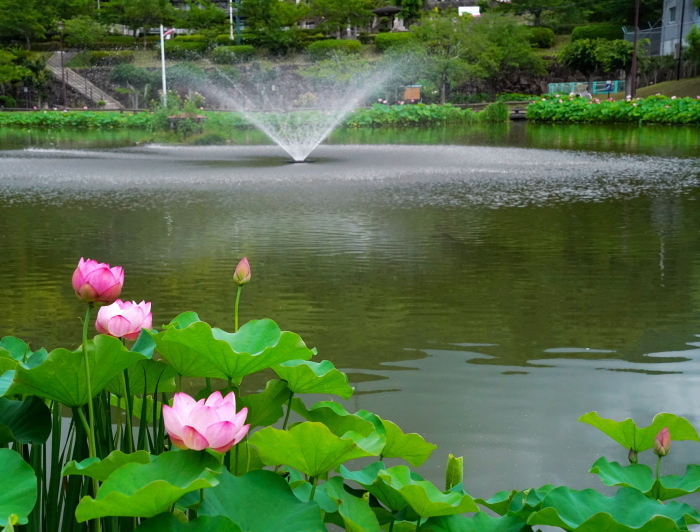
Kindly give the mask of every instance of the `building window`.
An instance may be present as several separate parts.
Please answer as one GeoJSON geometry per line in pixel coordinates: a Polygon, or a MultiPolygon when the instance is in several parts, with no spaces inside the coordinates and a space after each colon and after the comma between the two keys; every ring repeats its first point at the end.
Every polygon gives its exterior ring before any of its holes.
{"type": "Polygon", "coordinates": [[[674,6],[669,8],[669,22],[675,22],[676,20],[676,7],[674,6]]]}

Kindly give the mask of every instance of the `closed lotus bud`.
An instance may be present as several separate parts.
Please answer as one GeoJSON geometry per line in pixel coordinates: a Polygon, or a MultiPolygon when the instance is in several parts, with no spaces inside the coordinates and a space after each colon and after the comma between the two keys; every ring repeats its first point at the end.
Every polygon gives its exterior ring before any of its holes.
{"type": "Polygon", "coordinates": [[[654,453],[659,456],[663,457],[669,454],[671,446],[671,437],[668,428],[664,427],[654,438],[653,447],[654,453]]]}
{"type": "Polygon", "coordinates": [[[243,286],[249,282],[251,278],[251,273],[250,266],[248,260],[244,257],[239,263],[236,268],[233,277],[234,282],[239,286],[243,286]]]}
{"type": "Polygon", "coordinates": [[[77,267],[72,276],[72,284],[77,297],[88,303],[98,303],[111,304],[119,297],[124,281],[124,273],[121,267],[112,267],[108,264],[98,262],[94,260],[81,258],[77,267]]]}
{"type": "Polygon", "coordinates": [[[631,464],[637,464],[638,462],[638,453],[632,448],[630,448],[628,455],[628,459],[631,464]]]}

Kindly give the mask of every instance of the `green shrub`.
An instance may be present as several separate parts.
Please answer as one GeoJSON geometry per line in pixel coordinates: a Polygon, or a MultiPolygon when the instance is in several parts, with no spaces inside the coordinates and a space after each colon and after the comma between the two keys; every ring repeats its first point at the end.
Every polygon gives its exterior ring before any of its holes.
{"type": "Polygon", "coordinates": [[[361,44],[369,45],[370,44],[375,44],[375,38],[376,36],[365,32],[361,32],[358,36],[358,40],[359,40],[361,44]]]}
{"type": "Polygon", "coordinates": [[[206,74],[203,69],[196,65],[188,63],[178,63],[174,65],[166,68],[166,76],[173,86],[178,86],[190,88],[195,88],[206,79],[206,74]]]}
{"type": "Polygon", "coordinates": [[[543,27],[531,27],[527,37],[529,42],[535,47],[543,49],[550,48],[553,46],[555,39],[555,33],[551,29],[543,27]]]}
{"type": "Polygon", "coordinates": [[[97,51],[89,52],[89,63],[93,66],[107,66],[133,62],[135,58],[133,51],[127,50],[123,50],[119,51],[97,51]]]}
{"type": "Polygon", "coordinates": [[[413,42],[416,38],[413,33],[380,33],[375,38],[375,45],[378,51],[383,52],[392,47],[403,45],[413,42]]]}
{"type": "MultiPolygon", "coordinates": [[[[235,45],[237,37],[236,33],[234,31],[234,38],[232,41],[229,34],[221,34],[216,36],[214,40],[215,44],[227,46],[231,45],[235,45]]],[[[257,44],[259,40],[259,36],[255,34],[249,33],[241,33],[241,44],[253,45],[257,44]]]]}
{"type": "Polygon", "coordinates": [[[422,104],[408,105],[390,105],[374,104],[371,108],[355,110],[345,121],[345,127],[381,127],[385,126],[394,127],[424,125],[424,126],[451,123],[472,123],[477,121],[479,116],[470,109],[463,109],[449,105],[422,104]]]}
{"type": "Polygon", "coordinates": [[[102,40],[102,42],[107,43],[123,44],[128,46],[133,44],[137,41],[133,36],[123,35],[106,35],[102,40]]]}
{"type": "Polygon", "coordinates": [[[17,106],[16,100],[13,97],[5,95],[0,95],[0,107],[9,108],[16,108],[17,106]]]}
{"type": "Polygon", "coordinates": [[[122,63],[115,66],[110,72],[110,81],[117,84],[122,85],[128,84],[137,87],[142,87],[156,80],[158,76],[156,73],[152,73],[144,68],[140,68],[128,63],[122,63]]]}
{"type": "Polygon", "coordinates": [[[190,35],[180,35],[175,38],[176,42],[202,42],[202,41],[206,42],[208,40],[205,35],[197,34],[190,35]]]}
{"type": "Polygon", "coordinates": [[[50,42],[35,43],[31,43],[30,50],[37,51],[56,51],[60,50],[60,42],[48,41],[50,42]]]}
{"type": "Polygon", "coordinates": [[[597,39],[616,40],[625,38],[624,36],[621,25],[615,24],[602,23],[575,27],[572,33],[572,41],[583,39],[597,39]]]}
{"type": "Polygon", "coordinates": [[[497,101],[486,106],[483,110],[478,113],[478,118],[480,122],[489,123],[503,123],[508,121],[510,113],[508,107],[502,102],[497,101]]]}
{"type": "Polygon", "coordinates": [[[212,51],[211,56],[212,61],[216,64],[231,64],[231,63],[248,61],[252,59],[255,49],[252,45],[239,45],[235,46],[218,46],[212,51]]]}
{"type": "Polygon", "coordinates": [[[189,139],[189,142],[194,145],[206,146],[211,145],[221,145],[226,144],[227,139],[222,135],[218,133],[212,132],[206,132],[195,136],[189,139]]]}
{"type": "Polygon", "coordinates": [[[165,55],[167,59],[190,60],[195,60],[201,58],[207,50],[207,41],[180,41],[176,39],[171,40],[165,41],[165,55]]]}
{"type": "Polygon", "coordinates": [[[219,66],[221,67],[214,68],[207,71],[207,79],[216,86],[225,87],[232,87],[240,77],[240,72],[235,67],[229,66],[219,66]]]}
{"type": "Polygon", "coordinates": [[[362,46],[360,42],[355,40],[349,40],[329,39],[327,40],[317,41],[311,44],[307,48],[307,52],[312,59],[319,60],[326,59],[331,56],[334,52],[341,52],[351,54],[356,54],[360,53],[362,46]]]}
{"type": "Polygon", "coordinates": [[[525,101],[531,101],[537,98],[536,96],[526,94],[518,93],[502,93],[497,96],[496,101],[504,102],[525,101]]]}

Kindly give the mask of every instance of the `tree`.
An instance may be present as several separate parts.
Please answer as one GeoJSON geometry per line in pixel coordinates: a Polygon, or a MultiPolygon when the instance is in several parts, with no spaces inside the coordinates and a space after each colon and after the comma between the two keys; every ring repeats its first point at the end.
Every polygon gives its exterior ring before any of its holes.
{"type": "Polygon", "coordinates": [[[684,58],[688,60],[698,68],[700,65],[700,29],[695,25],[689,32],[686,37],[686,46],[684,49],[684,58]]]}
{"type": "Polygon", "coordinates": [[[0,0],[0,37],[15,38],[23,38],[27,44],[28,49],[31,44],[31,40],[35,38],[43,38],[52,27],[51,8],[49,0],[0,0]]]}
{"type": "Polygon", "coordinates": [[[473,17],[458,17],[433,15],[423,18],[419,24],[412,26],[410,31],[415,34],[418,41],[422,46],[422,50],[413,50],[417,57],[424,54],[425,76],[432,81],[438,89],[441,103],[445,103],[448,99],[451,87],[465,78],[470,71],[470,66],[465,57],[470,44],[468,36],[473,17]]]}
{"type": "Polygon", "coordinates": [[[565,0],[511,0],[511,3],[505,3],[499,8],[503,11],[509,11],[515,13],[516,15],[529,14],[533,16],[533,22],[534,26],[540,26],[543,14],[549,11],[558,10],[565,2],[565,0]]]}
{"type": "Polygon", "coordinates": [[[568,44],[561,50],[558,56],[559,62],[566,66],[582,73],[587,78],[590,87],[593,75],[601,66],[601,60],[598,53],[599,40],[585,39],[579,39],[568,44]]]}
{"type": "Polygon", "coordinates": [[[372,7],[371,1],[367,0],[311,0],[311,12],[316,22],[328,32],[333,32],[338,33],[348,26],[353,26],[364,25],[372,19],[373,15],[371,11],[372,7]]]}
{"type": "Polygon", "coordinates": [[[189,9],[179,13],[178,26],[189,29],[196,30],[208,29],[225,23],[227,19],[227,14],[220,8],[209,0],[187,1],[189,9]]]}
{"type": "Polygon", "coordinates": [[[424,10],[423,0],[398,0],[398,5],[402,9],[399,15],[406,23],[408,26],[420,20],[424,10]]]}
{"type": "Polygon", "coordinates": [[[79,16],[66,21],[64,29],[66,36],[66,43],[70,46],[77,46],[83,48],[88,48],[95,43],[103,40],[107,32],[105,27],[94,19],[87,16],[79,16]]]}
{"type": "Polygon", "coordinates": [[[162,24],[166,25],[176,19],[176,12],[168,0],[112,0],[104,7],[108,12],[109,17],[133,30],[135,36],[138,29],[142,27],[144,36],[146,35],[148,28],[162,24]]]}

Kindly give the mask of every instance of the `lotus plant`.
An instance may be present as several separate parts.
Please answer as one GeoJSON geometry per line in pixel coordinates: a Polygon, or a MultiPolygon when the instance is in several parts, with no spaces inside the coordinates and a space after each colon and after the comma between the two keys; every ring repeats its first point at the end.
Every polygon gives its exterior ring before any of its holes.
{"type": "Polygon", "coordinates": [[[140,301],[140,303],[125,301],[118,299],[110,305],[101,307],[98,313],[95,325],[97,331],[102,334],[106,334],[111,336],[128,340],[136,340],[140,334],[141,328],[150,329],[152,325],[151,302],[140,301]]]}
{"type": "Polygon", "coordinates": [[[251,277],[251,269],[248,260],[245,256],[238,264],[234,272],[233,279],[238,287],[235,303],[234,316],[234,331],[238,331],[238,309],[240,296],[242,287],[250,281],[251,277]]]}
{"type": "Polygon", "coordinates": [[[180,449],[202,450],[208,448],[220,453],[225,453],[242,440],[250,428],[250,424],[244,424],[249,409],[245,408],[236,413],[235,395],[232,391],[223,398],[220,391],[216,391],[205,400],[196,401],[188,395],[183,393],[175,394],[172,407],[163,405],[163,419],[166,430],[173,444],[180,449]]]}

